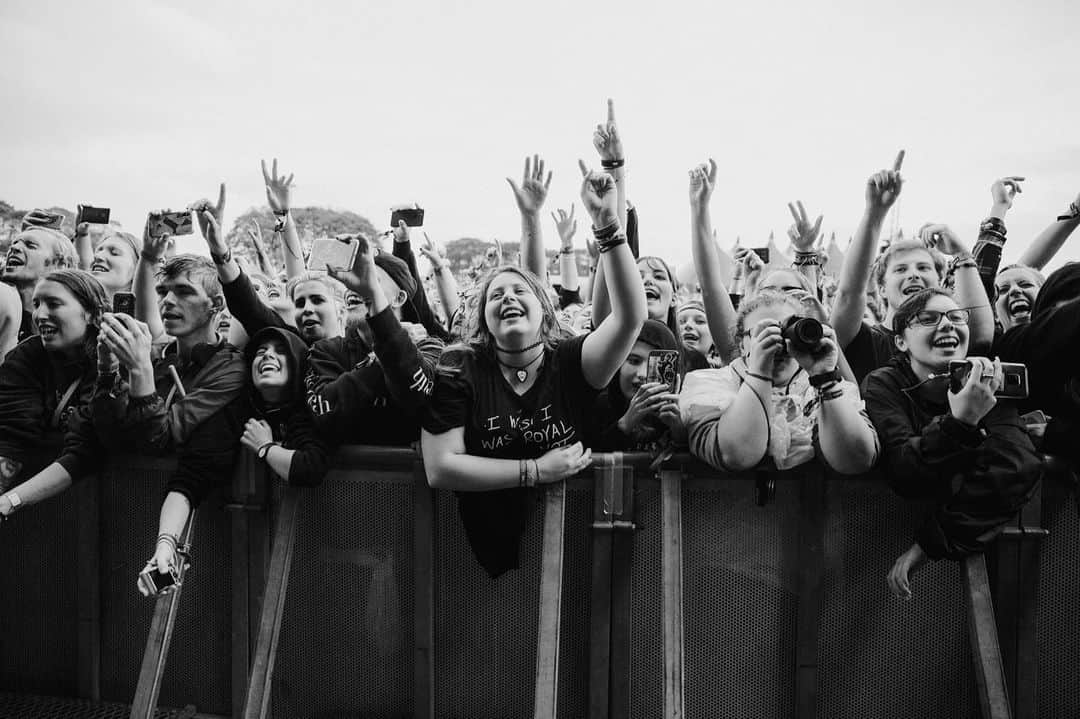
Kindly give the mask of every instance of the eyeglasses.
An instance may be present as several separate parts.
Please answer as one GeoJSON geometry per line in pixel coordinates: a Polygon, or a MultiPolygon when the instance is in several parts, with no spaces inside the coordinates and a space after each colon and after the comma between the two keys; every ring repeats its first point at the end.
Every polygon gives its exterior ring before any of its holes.
{"type": "Polygon", "coordinates": [[[946,317],[950,323],[960,325],[967,325],[969,320],[970,314],[969,310],[965,309],[955,309],[944,312],[933,310],[923,310],[915,314],[908,322],[908,327],[916,325],[927,327],[937,327],[940,323],[942,317],[946,317]]]}

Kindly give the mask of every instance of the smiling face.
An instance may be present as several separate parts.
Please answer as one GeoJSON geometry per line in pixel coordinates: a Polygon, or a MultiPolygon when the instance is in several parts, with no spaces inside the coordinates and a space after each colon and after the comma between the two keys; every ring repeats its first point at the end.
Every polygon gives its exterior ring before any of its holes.
{"type": "Polygon", "coordinates": [[[279,338],[273,338],[261,343],[256,350],[251,368],[251,376],[254,387],[265,399],[276,398],[289,387],[290,379],[289,353],[285,342],[279,338]]]}
{"type": "Polygon", "coordinates": [[[9,248],[3,273],[3,280],[12,284],[26,286],[35,283],[56,265],[56,239],[47,232],[28,230],[17,235],[9,248]]]}
{"type": "Polygon", "coordinates": [[[46,350],[52,352],[67,352],[83,346],[90,321],[90,315],[68,288],[58,282],[43,279],[35,288],[32,299],[33,309],[33,320],[46,350]]]}
{"type": "Polygon", "coordinates": [[[637,265],[642,280],[647,302],[648,318],[666,322],[669,309],[674,301],[674,286],[667,270],[660,262],[650,258],[643,258],[638,261],[637,265]]]}
{"type": "Polygon", "coordinates": [[[678,315],[678,325],[683,344],[688,347],[707,355],[713,346],[713,341],[705,313],[695,307],[689,307],[680,311],[678,315]]]}
{"type": "Polygon", "coordinates": [[[342,332],[343,308],[339,308],[338,303],[325,283],[318,280],[309,280],[297,284],[293,291],[294,321],[301,335],[308,344],[324,338],[340,336],[342,332]]]}
{"type": "Polygon", "coordinates": [[[637,341],[626,359],[619,369],[619,389],[623,396],[628,400],[633,397],[637,390],[646,381],[649,354],[654,348],[645,342],[637,341]]]}
{"type": "Polygon", "coordinates": [[[120,291],[130,291],[136,266],[136,260],[132,246],[121,238],[113,236],[105,239],[94,249],[93,260],[90,271],[110,293],[120,291]]]}
{"type": "Polygon", "coordinates": [[[995,283],[996,295],[995,312],[1005,331],[1013,327],[1030,322],[1032,309],[1042,282],[1038,274],[1030,268],[1015,267],[1003,271],[996,276],[995,283]]]}
{"type": "Polygon", "coordinates": [[[924,249],[912,248],[914,249],[899,250],[890,256],[883,277],[882,294],[887,301],[889,310],[895,310],[908,297],[923,289],[940,287],[940,280],[932,256],[924,249]]]}
{"type": "Polygon", "coordinates": [[[921,377],[946,371],[949,361],[965,359],[968,349],[969,330],[966,322],[958,322],[944,314],[959,308],[955,300],[947,295],[934,295],[927,302],[922,311],[914,316],[908,326],[896,339],[897,348],[907,354],[916,375],[921,377]],[[941,313],[938,322],[933,326],[924,323],[933,318],[930,313],[941,313]]]}
{"type": "Polygon", "coordinates": [[[192,280],[186,272],[169,279],[160,279],[155,287],[158,297],[158,306],[165,332],[174,337],[179,338],[203,331],[213,318],[216,310],[212,299],[201,284],[192,280]]]}
{"type": "Polygon", "coordinates": [[[488,287],[484,299],[484,318],[488,329],[498,346],[508,348],[519,348],[535,342],[540,335],[543,319],[543,311],[542,304],[532,288],[523,277],[513,271],[503,271],[494,277],[488,287]]]}

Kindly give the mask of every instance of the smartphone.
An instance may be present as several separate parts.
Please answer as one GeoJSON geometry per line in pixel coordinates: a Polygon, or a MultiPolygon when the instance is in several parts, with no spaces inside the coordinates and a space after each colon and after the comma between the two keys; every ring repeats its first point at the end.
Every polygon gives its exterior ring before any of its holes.
{"type": "Polygon", "coordinates": [[[646,382],[654,382],[667,383],[670,392],[675,392],[678,380],[678,366],[679,352],[675,350],[651,350],[647,359],[647,371],[646,382]]]}
{"type": "MultiPolygon", "coordinates": [[[[995,394],[995,397],[1013,399],[1024,399],[1028,397],[1029,389],[1027,368],[1024,364],[1002,362],[1003,382],[995,394]]],[[[958,393],[967,382],[971,369],[971,363],[967,360],[954,360],[949,363],[950,390],[954,393],[958,393]]]]}
{"type": "Polygon", "coordinates": [[[423,226],[424,214],[424,210],[420,208],[406,208],[392,211],[390,225],[392,229],[398,227],[399,221],[404,221],[408,227],[419,227],[423,226]]]}
{"type": "Polygon", "coordinates": [[[115,292],[113,299],[113,312],[116,314],[125,314],[133,317],[135,313],[135,294],[128,292],[115,292]]]}
{"type": "Polygon", "coordinates": [[[328,267],[352,269],[354,265],[360,246],[359,241],[354,238],[343,239],[333,238],[318,238],[313,241],[308,261],[308,270],[317,271],[326,271],[328,267]]]}
{"type": "Polygon", "coordinates": [[[150,236],[159,237],[166,234],[173,235],[185,235],[193,233],[193,216],[190,210],[173,212],[171,211],[160,214],[152,214],[150,220],[150,236]]]}
{"type": "Polygon", "coordinates": [[[108,224],[110,220],[110,208],[100,208],[87,205],[77,205],[77,214],[75,222],[77,225],[84,222],[95,224],[108,224]]]}
{"type": "Polygon", "coordinates": [[[151,596],[157,595],[176,585],[179,580],[179,574],[175,567],[170,565],[167,572],[163,573],[159,572],[155,563],[148,563],[139,576],[139,584],[147,590],[151,596]]]}
{"type": "Polygon", "coordinates": [[[762,248],[751,248],[751,251],[755,253],[762,261],[766,266],[770,260],[770,251],[768,247],[764,247],[762,248]]]}

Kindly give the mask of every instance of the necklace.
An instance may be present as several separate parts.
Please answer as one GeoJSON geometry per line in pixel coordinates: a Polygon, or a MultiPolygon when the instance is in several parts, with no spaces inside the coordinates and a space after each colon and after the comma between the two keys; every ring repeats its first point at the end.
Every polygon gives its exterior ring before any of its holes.
{"type": "MultiPolygon", "coordinates": [[[[503,361],[496,353],[496,361],[504,367],[514,370],[518,383],[524,383],[528,378],[528,367],[544,357],[544,353],[540,353],[537,357],[523,365],[512,365],[503,361]]],[[[534,347],[541,343],[537,343],[534,347]]]]}
{"type": "Polygon", "coordinates": [[[498,351],[508,354],[521,354],[537,347],[543,344],[543,340],[538,340],[537,342],[519,349],[508,349],[500,347],[496,344],[495,346],[498,351]]]}

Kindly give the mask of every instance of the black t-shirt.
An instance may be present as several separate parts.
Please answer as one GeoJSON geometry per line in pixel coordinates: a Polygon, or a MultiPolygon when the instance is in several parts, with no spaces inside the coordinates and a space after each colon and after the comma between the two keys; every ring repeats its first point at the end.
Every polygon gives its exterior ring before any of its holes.
{"type": "Polygon", "coordinates": [[[847,346],[843,348],[845,356],[855,376],[856,382],[861,386],[864,379],[869,373],[888,364],[892,357],[898,353],[894,340],[895,334],[891,330],[880,324],[874,325],[863,323],[855,336],[847,346]]]}
{"type": "MultiPolygon", "coordinates": [[[[433,394],[422,425],[431,434],[440,434],[458,427],[464,427],[466,453],[471,455],[499,459],[535,459],[551,449],[584,440],[587,415],[599,392],[585,380],[580,364],[584,335],[562,341],[555,350],[546,350],[536,381],[527,393],[519,396],[504,377],[496,361],[468,350],[447,350],[440,362],[433,394]]],[[[493,578],[518,566],[519,541],[534,503],[532,490],[514,488],[480,492],[458,492],[459,512],[472,548],[478,560],[493,578]]]]}

